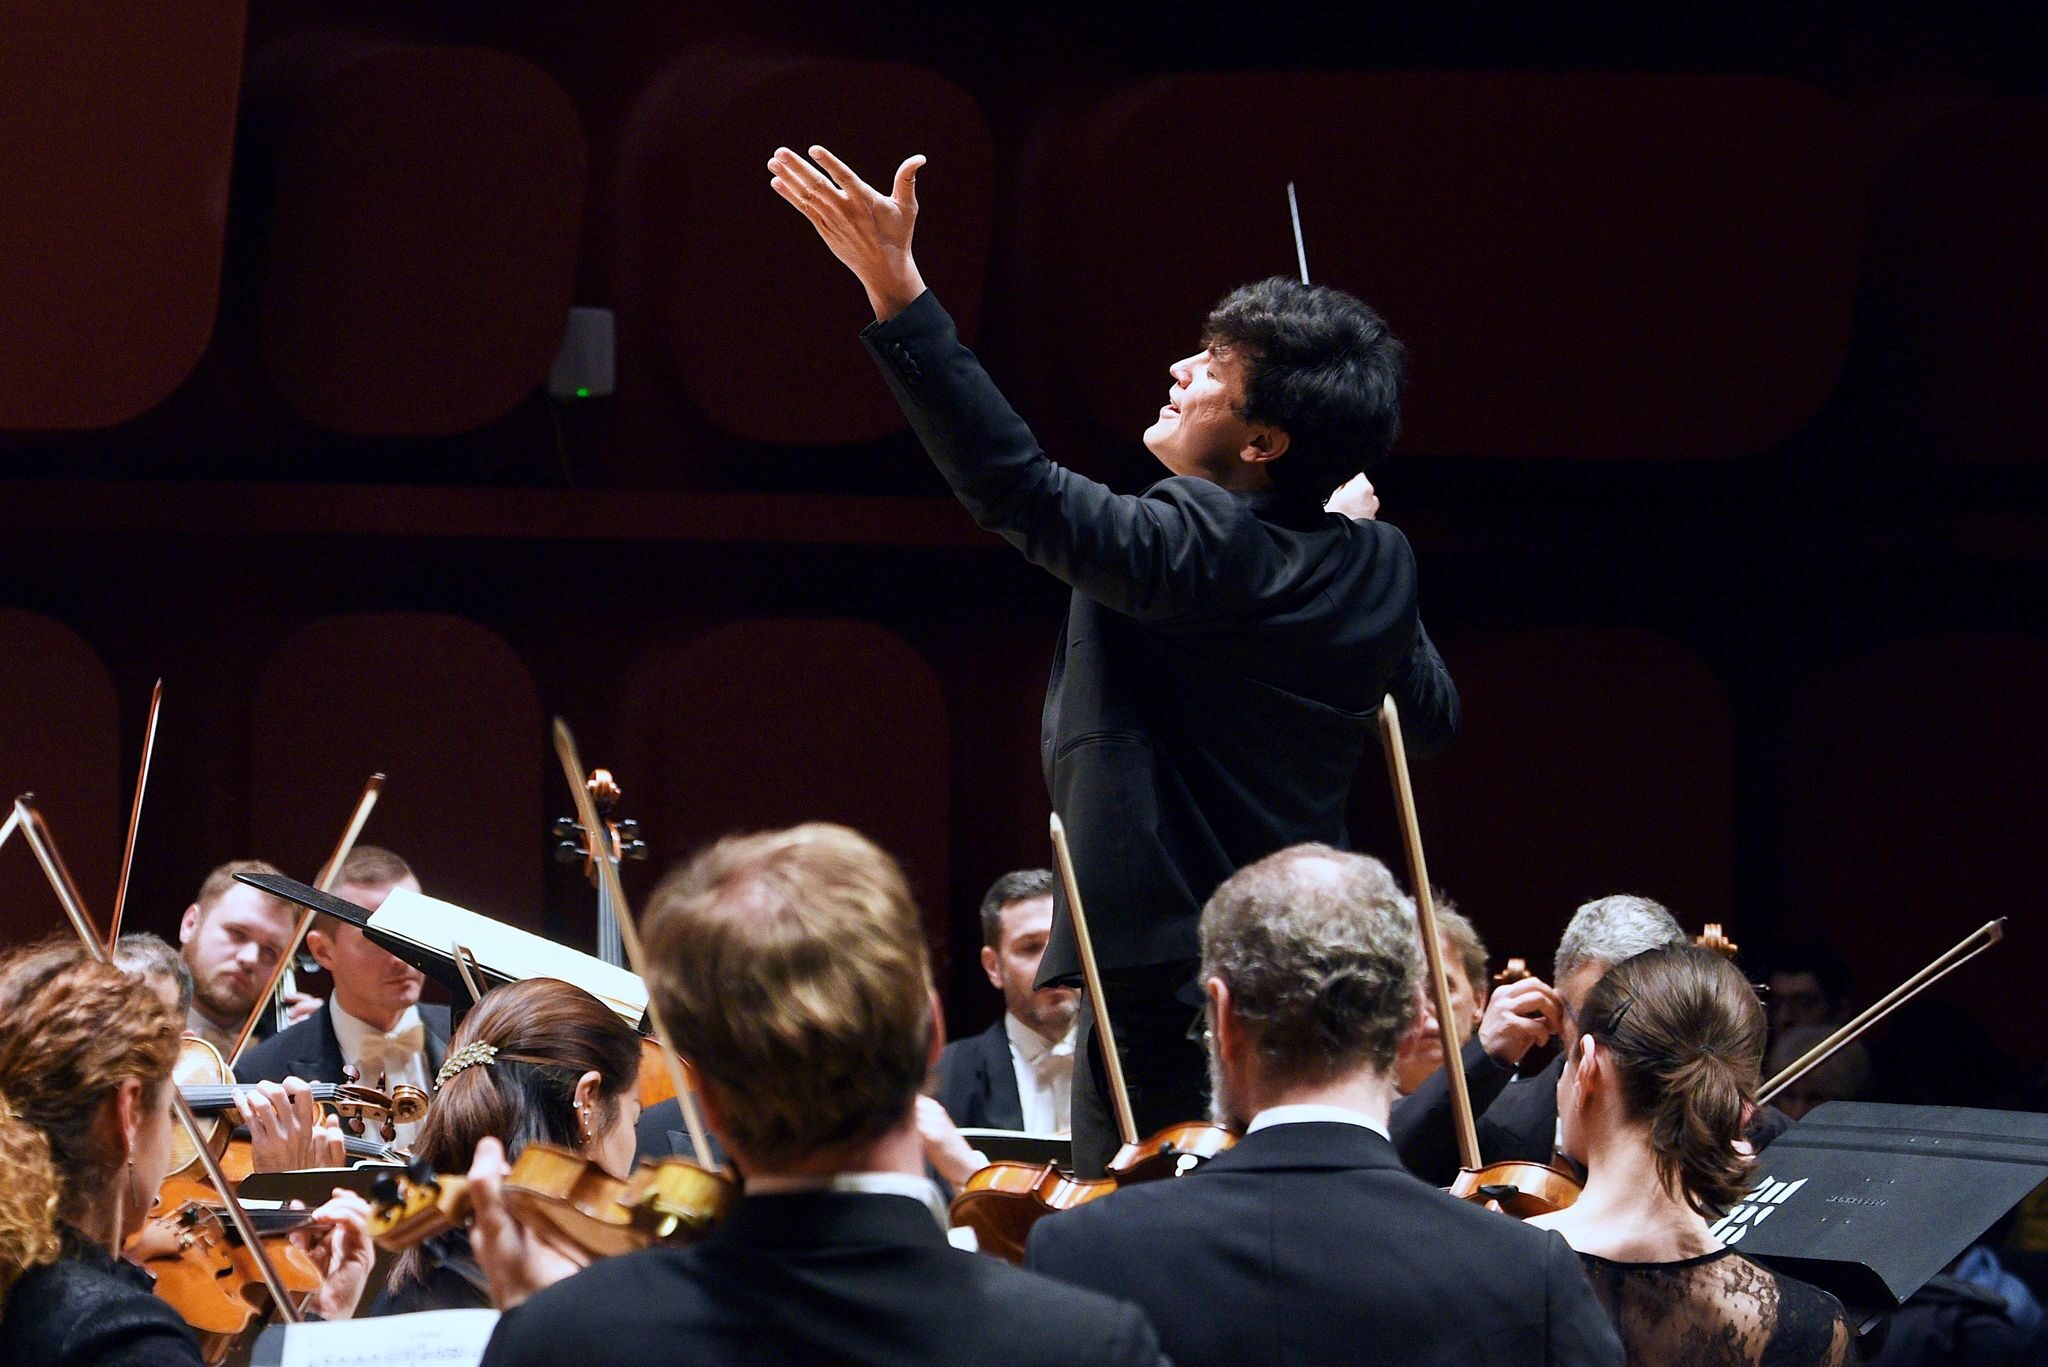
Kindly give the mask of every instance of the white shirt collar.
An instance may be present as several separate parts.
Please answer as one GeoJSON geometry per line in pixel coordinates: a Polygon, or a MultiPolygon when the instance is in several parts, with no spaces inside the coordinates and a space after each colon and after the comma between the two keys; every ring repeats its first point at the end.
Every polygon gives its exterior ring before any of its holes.
{"type": "Polygon", "coordinates": [[[1026,1061],[1035,1067],[1048,1057],[1072,1057],[1077,1031],[1073,1026],[1059,1042],[1049,1041],[1013,1014],[1006,1012],[1004,1019],[1005,1029],[1010,1043],[1026,1061]]]}
{"type": "Polygon", "coordinates": [[[1307,1123],[1341,1123],[1367,1129],[1385,1138],[1391,1138],[1386,1124],[1362,1112],[1348,1108],[1322,1104],[1291,1104],[1267,1108],[1254,1117],[1245,1130],[1247,1135],[1276,1126],[1307,1123]]]}
{"type": "Polygon", "coordinates": [[[359,1057],[361,1041],[372,1036],[398,1036],[411,1029],[423,1027],[417,1005],[408,1007],[390,1031],[382,1031],[347,1012],[334,996],[330,996],[327,1003],[333,1028],[345,1059],[359,1057]]]}
{"type": "Polygon", "coordinates": [[[935,1184],[925,1177],[899,1172],[846,1172],[827,1177],[764,1177],[747,1179],[744,1189],[746,1194],[767,1196],[822,1191],[903,1196],[918,1201],[929,1210],[942,1230],[950,1225],[948,1205],[935,1184]]]}

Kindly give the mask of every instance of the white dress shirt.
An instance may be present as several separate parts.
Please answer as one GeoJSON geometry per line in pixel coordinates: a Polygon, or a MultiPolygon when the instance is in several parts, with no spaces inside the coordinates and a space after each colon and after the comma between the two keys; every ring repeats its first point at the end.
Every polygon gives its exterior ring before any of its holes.
{"type": "Polygon", "coordinates": [[[1013,1015],[1006,1012],[1005,1025],[1022,1111],[1022,1129],[1028,1133],[1068,1137],[1071,1129],[1071,1099],[1076,1031],[1072,1026],[1061,1041],[1051,1042],[1013,1015]]]}
{"type": "MultiPolygon", "coordinates": [[[[358,1068],[362,1086],[377,1088],[380,1073],[386,1086],[407,1083],[431,1094],[433,1089],[427,1062],[424,1027],[417,1006],[407,1008],[391,1031],[384,1032],[349,1014],[332,995],[327,1003],[331,1022],[345,1063],[358,1068]]],[[[418,1123],[397,1125],[397,1144],[410,1147],[420,1127],[418,1123]]]]}
{"type": "Polygon", "coordinates": [[[1310,1123],[1339,1123],[1352,1125],[1370,1130],[1390,1140],[1389,1130],[1384,1122],[1366,1114],[1349,1108],[1320,1104],[1292,1104],[1267,1108],[1259,1113],[1246,1127],[1246,1135],[1279,1125],[1310,1123]]]}

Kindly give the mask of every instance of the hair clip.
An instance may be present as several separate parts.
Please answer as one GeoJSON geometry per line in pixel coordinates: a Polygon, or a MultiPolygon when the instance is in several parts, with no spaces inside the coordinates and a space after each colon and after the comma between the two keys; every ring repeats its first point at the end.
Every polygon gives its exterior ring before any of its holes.
{"type": "Polygon", "coordinates": [[[444,1086],[455,1076],[471,1066],[493,1064],[498,1051],[496,1046],[481,1042],[473,1042],[457,1049],[450,1053],[439,1070],[436,1079],[436,1088],[444,1086]]]}

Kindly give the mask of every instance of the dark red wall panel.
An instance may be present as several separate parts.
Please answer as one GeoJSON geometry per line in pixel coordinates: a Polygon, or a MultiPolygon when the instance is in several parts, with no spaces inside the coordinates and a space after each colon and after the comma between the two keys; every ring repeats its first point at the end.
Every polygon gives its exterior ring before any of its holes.
{"type": "Polygon", "coordinates": [[[472,621],[438,613],[363,613],[324,619],[300,630],[277,652],[261,675],[252,716],[250,854],[274,861],[296,876],[309,879],[340,838],[369,773],[381,770],[389,780],[361,840],[395,850],[413,864],[428,892],[530,930],[540,928],[547,833],[543,798],[562,791],[534,681],[523,662],[500,637],[472,621]]]}
{"type": "Polygon", "coordinates": [[[502,416],[543,382],[561,344],[573,292],[586,152],[577,114],[560,85],[537,67],[505,52],[453,47],[395,47],[365,52],[309,78],[291,101],[281,144],[262,279],[261,348],[273,384],[308,420],[338,431],[373,436],[437,435],[467,431],[502,416]]]}
{"type": "Polygon", "coordinates": [[[1016,304],[1034,319],[1028,346],[1080,386],[1096,423],[1135,439],[1166,392],[1168,362],[1191,351],[1206,310],[1238,283],[1297,270],[1283,187],[1298,182],[1311,278],[1358,293],[1381,311],[1413,351],[1404,450],[1453,455],[1662,458],[1732,457],[1765,449],[1805,424],[1834,385],[1848,338],[1862,227],[1862,190],[1843,117],[1817,90],[1774,79],[1620,75],[1287,75],[1263,73],[1177,77],[1147,83],[1069,117],[1038,143],[1022,207],[1025,272],[1016,304]]]}
{"type": "Polygon", "coordinates": [[[721,50],[690,53],[659,77],[637,106],[621,147],[627,297],[620,302],[668,365],[668,381],[719,428],[747,440],[792,444],[859,443],[903,429],[902,416],[857,342],[857,331],[873,319],[859,285],[794,209],[770,191],[766,162],[779,144],[803,151],[821,141],[872,184],[884,189],[903,158],[920,151],[930,158],[919,185],[932,213],[918,227],[915,250],[925,275],[971,340],[979,318],[992,211],[994,159],[988,131],[971,97],[934,71],[884,63],[736,57],[721,50]]]}
{"type": "MultiPolygon", "coordinates": [[[[33,792],[64,858],[101,930],[109,923],[127,813],[121,804],[127,785],[119,775],[121,730],[112,680],[95,650],[64,624],[34,613],[0,607],[0,777],[0,824],[9,817],[15,797],[33,792]]],[[[19,832],[0,848],[0,943],[68,931],[68,922],[19,832]]]]}
{"type": "Polygon", "coordinates": [[[666,867],[721,835],[817,821],[837,821],[864,832],[903,863],[937,942],[943,944],[949,872],[949,727],[940,682],[924,659],[899,637],[869,622],[777,619],[733,623],[650,659],[639,675],[638,757],[620,781],[631,784],[656,863],[666,867]]]}
{"type": "Polygon", "coordinates": [[[186,378],[206,345],[216,317],[246,10],[241,0],[191,0],[173,5],[140,0],[111,3],[10,6],[0,56],[0,184],[9,187],[0,233],[6,284],[0,295],[0,428],[91,428],[120,423],[154,406],[186,378]]]}

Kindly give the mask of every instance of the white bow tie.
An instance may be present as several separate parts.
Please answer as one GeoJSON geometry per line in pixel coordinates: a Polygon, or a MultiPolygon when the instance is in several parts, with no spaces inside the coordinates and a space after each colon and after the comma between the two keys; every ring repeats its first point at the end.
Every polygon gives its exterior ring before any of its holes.
{"type": "Polygon", "coordinates": [[[379,1076],[408,1075],[412,1059],[424,1053],[425,1033],[421,1023],[390,1034],[375,1032],[366,1034],[360,1043],[358,1065],[365,1085],[375,1086],[379,1076]]]}

